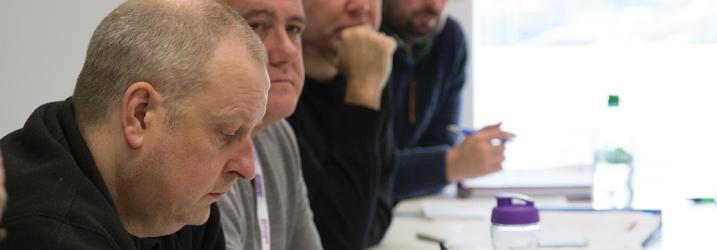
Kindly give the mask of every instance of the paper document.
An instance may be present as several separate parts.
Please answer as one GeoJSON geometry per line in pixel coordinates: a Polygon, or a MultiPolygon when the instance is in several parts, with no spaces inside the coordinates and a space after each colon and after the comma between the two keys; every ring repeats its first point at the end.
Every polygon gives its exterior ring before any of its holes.
{"type": "Polygon", "coordinates": [[[586,166],[576,166],[574,167],[568,167],[547,169],[513,170],[503,170],[499,172],[481,177],[466,180],[460,183],[459,188],[459,195],[463,197],[476,196],[480,197],[491,196],[501,192],[513,192],[525,194],[531,196],[554,196],[559,195],[574,199],[590,199],[593,179],[593,173],[592,169],[586,166]]]}
{"type": "Polygon", "coordinates": [[[477,203],[467,202],[457,203],[459,202],[441,202],[431,201],[431,202],[422,202],[422,213],[426,218],[431,219],[487,219],[489,218],[491,211],[489,207],[477,203]]]}
{"type": "Polygon", "coordinates": [[[540,211],[541,222],[540,238],[544,240],[587,239],[587,249],[642,249],[642,244],[658,230],[660,229],[661,223],[661,214],[636,211],[606,211],[540,211]]]}

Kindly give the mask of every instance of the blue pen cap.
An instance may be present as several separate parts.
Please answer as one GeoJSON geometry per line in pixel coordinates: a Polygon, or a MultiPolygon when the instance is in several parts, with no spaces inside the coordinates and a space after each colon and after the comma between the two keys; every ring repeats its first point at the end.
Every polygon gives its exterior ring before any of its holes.
{"type": "Polygon", "coordinates": [[[526,195],[514,193],[502,193],[496,195],[497,205],[492,211],[491,220],[493,224],[510,225],[535,224],[539,222],[539,212],[534,204],[534,200],[526,195]]]}

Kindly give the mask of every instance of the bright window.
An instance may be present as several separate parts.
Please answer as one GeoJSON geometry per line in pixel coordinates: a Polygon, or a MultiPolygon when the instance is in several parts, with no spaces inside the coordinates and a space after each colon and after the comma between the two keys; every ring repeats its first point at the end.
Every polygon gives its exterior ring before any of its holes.
{"type": "Polygon", "coordinates": [[[599,111],[607,106],[607,95],[620,94],[623,108],[632,115],[630,122],[634,134],[636,174],[652,176],[644,179],[664,182],[664,173],[679,180],[680,193],[717,195],[717,156],[717,72],[717,0],[474,0],[473,5],[473,25],[472,63],[474,122],[477,127],[502,120],[505,128],[519,135],[507,150],[506,168],[537,168],[592,163],[593,132],[599,121],[599,111]]]}

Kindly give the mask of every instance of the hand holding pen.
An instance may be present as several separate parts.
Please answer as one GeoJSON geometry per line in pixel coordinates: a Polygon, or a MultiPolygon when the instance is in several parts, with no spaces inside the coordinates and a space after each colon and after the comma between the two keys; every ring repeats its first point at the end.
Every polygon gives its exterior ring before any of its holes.
{"type": "MultiPolygon", "coordinates": [[[[462,141],[446,152],[446,176],[449,181],[458,181],[463,179],[481,176],[498,171],[502,169],[502,163],[504,159],[505,143],[516,136],[512,133],[504,131],[500,128],[501,123],[487,126],[477,131],[461,130],[465,137],[462,141]]],[[[457,131],[455,127],[450,126],[446,129],[457,131]]]]}
{"type": "MultiPolygon", "coordinates": [[[[463,138],[466,137],[470,136],[477,132],[476,130],[468,128],[461,128],[460,126],[453,124],[452,124],[447,127],[447,131],[457,134],[461,135],[463,138]]],[[[503,145],[508,142],[513,140],[515,136],[513,134],[512,136],[506,139],[496,138],[491,139],[491,144],[495,146],[503,145]]],[[[500,123],[496,125],[500,127],[500,123]]]]}

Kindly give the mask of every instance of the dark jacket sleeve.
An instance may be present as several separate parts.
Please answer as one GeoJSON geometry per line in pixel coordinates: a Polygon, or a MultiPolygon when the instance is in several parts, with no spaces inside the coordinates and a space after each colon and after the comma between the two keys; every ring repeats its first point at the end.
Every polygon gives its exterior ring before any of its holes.
{"type": "Polygon", "coordinates": [[[398,150],[397,156],[399,160],[398,168],[395,179],[396,181],[394,191],[394,196],[397,202],[401,200],[430,193],[437,192],[447,184],[447,180],[445,172],[445,157],[447,150],[451,147],[448,145],[437,145],[439,146],[410,148],[398,150]]]}
{"type": "MultiPolygon", "coordinates": [[[[322,244],[326,250],[338,249],[343,250],[364,249],[367,243],[367,234],[373,230],[380,191],[381,171],[381,164],[378,158],[379,150],[379,133],[383,126],[382,113],[351,105],[342,105],[338,119],[337,127],[324,132],[328,141],[328,147],[314,166],[304,164],[303,169],[309,192],[310,204],[314,213],[316,226],[321,235],[322,244]]],[[[312,138],[304,138],[299,141],[301,147],[302,142],[312,138]]]]}
{"type": "MultiPolygon", "coordinates": [[[[395,175],[397,162],[395,146],[392,139],[382,141],[380,149],[381,172],[378,195],[378,198],[373,221],[366,242],[368,247],[376,245],[381,241],[389,227],[392,220],[393,215],[392,211],[395,204],[393,195],[395,175]]],[[[385,124],[387,129],[382,129],[382,135],[378,138],[394,138],[391,124],[385,124]]]]}

